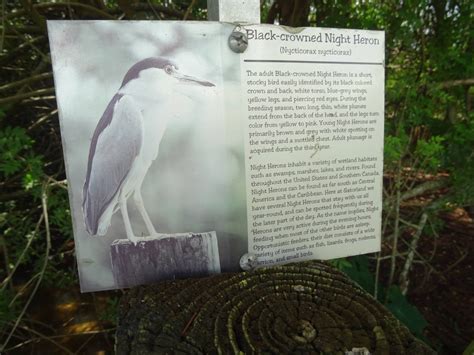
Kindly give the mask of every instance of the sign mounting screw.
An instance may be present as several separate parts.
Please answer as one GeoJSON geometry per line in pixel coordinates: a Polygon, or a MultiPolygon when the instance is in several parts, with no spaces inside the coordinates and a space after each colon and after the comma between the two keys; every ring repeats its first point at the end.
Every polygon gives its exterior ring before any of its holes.
{"type": "Polygon", "coordinates": [[[245,33],[240,31],[240,27],[237,27],[230,35],[228,41],[229,46],[233,52],[238,53],[242,53],[247,49],[248,45],[248,39],[245,33]]]}

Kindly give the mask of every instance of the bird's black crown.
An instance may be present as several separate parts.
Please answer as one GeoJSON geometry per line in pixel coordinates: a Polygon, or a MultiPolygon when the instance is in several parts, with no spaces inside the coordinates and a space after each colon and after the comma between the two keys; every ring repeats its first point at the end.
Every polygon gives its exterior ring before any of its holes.
{"type": "Polygon", "coordinates": [[[166,58],[160,57],[151,57],[142,60],[133,65],[128,71],[123,79],[121,87],[125,86],[128,82],[136,78],[138,78],[141,71],[151,68],[155,68],[162,69],[168,65],[177,66],[173,62],[166,58]]]}

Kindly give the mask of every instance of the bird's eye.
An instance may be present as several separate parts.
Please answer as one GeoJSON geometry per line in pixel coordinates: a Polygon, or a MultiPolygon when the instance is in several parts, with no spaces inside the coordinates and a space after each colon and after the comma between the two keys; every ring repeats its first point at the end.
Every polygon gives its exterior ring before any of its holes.
{"type": "Polygon", "coordinates": [[[169,74],[171,74],[173,70],[173,69],[171,65],[167,65],[166,67],[165,65],[165,69],[164,67],[166,73],[169,74]]]}

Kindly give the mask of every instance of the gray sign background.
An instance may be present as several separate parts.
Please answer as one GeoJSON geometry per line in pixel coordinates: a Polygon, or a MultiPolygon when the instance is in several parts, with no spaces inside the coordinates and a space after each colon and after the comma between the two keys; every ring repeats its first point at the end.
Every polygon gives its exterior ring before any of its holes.
{"type": "MultiPolygon", "coordinates": [[[[216,231],[219,245],[221,271],[237,270],[240,256],[247,251],[247,234],[243,129],[239,117],[241,110],[239,57],[227,48],[227,38],[233,29],[232,25],[213,23],[147,22],[76,21],[49,21],[48,26],[53,61],[55,81],[74,229],[78,265],[82,292],[115,288],[110,265],[109,247],[114,240],[126,238],[122,217],[119,210],[113,215],[110,228],[104,237],[92,237],[86,232],[81,204],[91,138],[95,128],[108,103],[120,87],[124,75],[133,64],[148,57],[161,56],[172,60],[179,66],[179,71],[214,83],[215,87],[200,92],[195,99],[177,98],[172,112],[157,112],[157,119],[162,115],[180,116],[172,119],[161,142],[159,155],[148,171],[142,187],[145,206],[158,233],[175,233],[216,231]]],[[[129,212],[133,229],[138,236],[147,234],[145,226],[136,208],[129,202],[129,212]]]]}

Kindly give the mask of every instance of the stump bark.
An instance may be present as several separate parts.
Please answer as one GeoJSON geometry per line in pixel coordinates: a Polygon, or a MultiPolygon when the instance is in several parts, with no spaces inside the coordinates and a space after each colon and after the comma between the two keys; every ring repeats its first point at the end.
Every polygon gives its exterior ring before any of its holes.
{"type": "Polygon", "coordinates": [[[123,298],[119,310],[116,350],[117,354],[170,354],[174,353],[203,354],[250,354],[254,353],[297,354],[318,353],[342,354],[354,350],[353,354],[362,354],[365,349],[372,354],[434,354],[432,350],[416,338],[387,310],[371,296],[340,272],[325,264],[317,262],[307,262],[261,269],[251,272],[222,274],[204,278],[169,281],[130,290],[123,298]]]}

